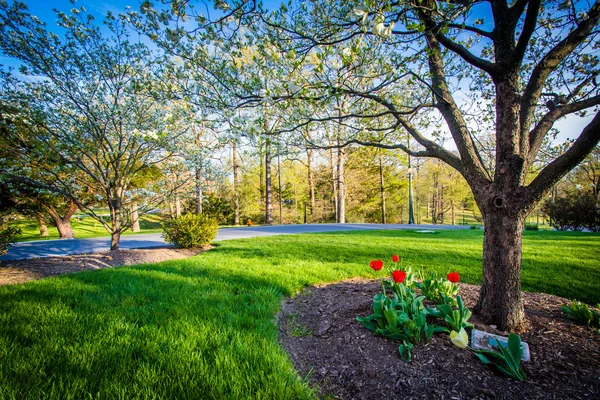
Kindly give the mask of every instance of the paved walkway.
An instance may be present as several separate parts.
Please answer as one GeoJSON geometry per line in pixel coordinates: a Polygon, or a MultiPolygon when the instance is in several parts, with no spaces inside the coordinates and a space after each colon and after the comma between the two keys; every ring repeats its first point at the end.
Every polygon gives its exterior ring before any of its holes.
{"type": "MultiPolygon", "coordinates": [[[[215,241],[224,240],[290,234],[361,230],[374,230],[379,229],[396,230],[400,229],[409,230],[449,230],[470,228],[468,226],[448,225],[367,224],[309,224],[305,225],[285,225],[227,228],[219,229],[215,241]]],[[[47,240],[16,243],[0,260],[12,260],[30,258],[46,257],[103,252],[110,250],[110,237],[100,237],[98,238],[47,240]]],[[[121,236],[120,249],[127,249],[148,248],[166,246],[160,234],[136,234],[121,236]]]]}

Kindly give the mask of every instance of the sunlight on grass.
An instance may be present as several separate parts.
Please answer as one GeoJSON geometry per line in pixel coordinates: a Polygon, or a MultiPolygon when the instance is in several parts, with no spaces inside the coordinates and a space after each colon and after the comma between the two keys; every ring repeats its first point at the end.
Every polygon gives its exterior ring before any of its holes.
{"type": "MultiPolygon", "coordinates": [[[[403,265],[441,273],[458,270],[464,282],[479,283],[481,276],[481,252],[482,232],[469,230],[426,235],[403,231],[372,231],[280,236],[220,242],[214,250],[192,258],[161,263],[78,273],[0,289],[0,398],[112,398],[202,398],[209,399],[242,398],[283,399],[312,398],[314,394],[303,379],[297,376],[290,361],[277,342],[278,329],[274,322],[282,296],[292,296],[307,285],[359,276],[374,277],[379,275],[368,267],[369,261],[376,258],[387,260],[395,252],[403,258],[403,265]]],[[[525,232],[524,290],[543,291],[592,303],[600,301],[597,284],[600,279],[600,235],[580,233],[525,232]]]]}
{"type": "MultiPolygon", "coordinates": [[[[49,224],[48,229],[49,236],[40,237],[39,227],[38,223],[32,220],[22,219],[12,224],[21,229],[22,233],[18,238],[18,242],[24,242],[38,240],[48,240],[59,239],[58,231],[56,227],[49,224]]],[[[111,236],[102,225],[97,221],[90,217],[82,217],[84,218],[73,217],[71,223],[76,238],[86,238],[107,236],[111,236]]],[[[149,214],[140,217],[140,223],[141,233],[162,233],[161,216],[149,214]]],[[[135,234],[128,229],[123,235],[135,234]]]]}

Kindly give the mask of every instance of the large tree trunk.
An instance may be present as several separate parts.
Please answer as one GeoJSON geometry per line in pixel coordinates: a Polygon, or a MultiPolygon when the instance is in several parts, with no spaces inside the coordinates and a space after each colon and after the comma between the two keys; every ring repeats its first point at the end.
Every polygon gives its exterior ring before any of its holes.
{"type": "Polygon", "coordinates": [[[74,202],[71,202],[65,214],[61,217],[56,210],[51,207],[47,206],[42,207],[48,212],[57,228],[59,235],[60,239],[71,239],[75,237],[74,232],[71,225],[71,219],[74,214],[78,208],[74,202]]]}
{"type": "Polygon", "coordinates": [[[521,277],[522,235],[524,214],[508,207],[502,208],[498,208],[484,213],[483,273],[483,279],[478,302],[474,310],[486,321],[497,324],[499,329],[519,332],[524,330],[526,324],[521,296],[521,277]]]}

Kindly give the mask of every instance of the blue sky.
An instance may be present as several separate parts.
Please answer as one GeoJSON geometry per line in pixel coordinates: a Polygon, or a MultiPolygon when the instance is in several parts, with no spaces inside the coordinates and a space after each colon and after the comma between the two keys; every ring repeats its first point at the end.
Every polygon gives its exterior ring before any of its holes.
{"type": "MultiPolygon", "coordinates": [[[[83,0],[79,0],[73,6],[69,0],[24,0],[33,15],[35,15],[41,20],[47,23],[50,30],[55,26],[56,14],[52,10],[55,8],[61,11],[67,11],[74,7],[85,7],[87,11],[101,20],[108,10],[114,13],[125,12],[128,5],[137,11],[142,0],[109,0],[105,1],[83,0]]],[[[591,112],[587,117],[583,118],[572,116],[563,119],[554,125],[560,132],[558,139],[559,143],[569,138],[569,139],[576,139],[593,116],[591,112]]],[[[281,3],[276,0],[267,0],[263,2],[272,9],[276,8],[281,3]]],[[[4,57],[0,57],[0,63],[7,65],[14,64],[4,57]]]]}

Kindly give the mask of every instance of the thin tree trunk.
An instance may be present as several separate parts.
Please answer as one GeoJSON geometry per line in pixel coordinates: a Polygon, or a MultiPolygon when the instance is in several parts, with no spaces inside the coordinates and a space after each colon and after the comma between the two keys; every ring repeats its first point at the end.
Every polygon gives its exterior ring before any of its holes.
{"type": "Polygon", "coordinates": [[[332,183],[333,191],[332,189],[333,197],[333,201],[335,217],[336,222],[339,220],[338,215],[338,202],[337,183],[336,185],[337,179],[335,165],[334,160],[334,156],[333,149],[330,149],[329,153],[329,161],[332,179],[332,183]]]}
{"type": "Polygon", "coordinates": [[[39,213],[41,214],[36,214],[36,218],[38,222],[39,226],[40,234],[41,237],[45,237],[48,236],[48,228],[43,214],[39,213]]]}
{"type": "Polygon", "coordinates": [[[337,190],[338,198],[337,202],[338,212],[337,211],[338,218],[337,223],[345,223],[345,202],[346,198],[345,177],[345,149],[341,148],[338,148],[337,171],[337,190]]]}
{"type": "Polygon", "coordinates": [[[308,170],[309,192],[310,200],[311,218],[313,214],[316,207],[315,188],[315,180],[313,171],[312,166],[313,150],[307,150],[307,166],[308,170]]]}
{"type": "Polygon", "coordinates": [[[131,218],[132,226],[131,228],[132,232],[140,232],[141,230],[139,220],[138,204],[135,202],[131,204],[131,218]]]}
{"type": "Polygon", "coordinates": [[[283,224],[282,213],[283,206],[282,194],[281,173],[281,167],[279,149],[278,151],[277,157],[278,179],[278,186],[279,206],[279,224],[281,225],[283,224]]]}
{"type": "Polygon", "coordinates": [[[174,219],[175,217],[175,211],[174,204],[170,201],[168,202],[170,214],[171,219],[174,219]]]}
{"type": "Polygon", "coordinates": [[[122,206],[122,199],[120,195],[120,191],[118,188],[115,190],[117,193],[109,202],[109,206],[111,217],[111,251],[119,249],[120,237],[122,230],[122,220],[121,216],[122,206]]]}
{"type": "Polygon", "coordinates": [[[265,204],[265,174],[264,176],[265,171],[264,160],[265,160],[264,153],[264,148],[263,139],[260,139],[259,144],[259,190],[260,194],[261,204],[265,204]]]}
{"type": "Polygon", "coordinates": [[[273,223],[272,219],[272,189],[271,166],[271,161],[270,144],[268,139],[265,145],[265,224],[270,225],[273,223]]]}
{"type": "Polygon", "coordinates": [[[196,182],[196,214],[202,214],[203,211],[202,206],[203,197],[202,182],[201,178],[202,178],[201,170],[200,168],[196,168],[195,174],[196,182]]]}
{"type": "Polygon", "coordinates": [[[518,332],[524,330],[526,323],[524,317],[523,305],[521,295],[521,273],[523,217],[516,216],[515,210],[509,210],[510,214],[503,210],[495,210],[491,212],[484,212],[483,279],[479,300],[475,308],[476,312],[489,322],[498,324],[499,330],[513,330],[518,332]]]}
{"type": "Polygon", "coordinates": [[[381,203],[381,218],[382,224],[386,224],[386,206],[385,189],[384,180],[383,167],[381,153],[381,149],[379,149],[379,169],[380,181],[381,203]]]}
{"type": "Polygon", "coordinates": [[[181,201],[179,197],[180,196],[176,196],[175,201],[175,207],[176,217],[180,217],[181,215],[181,201]]]}
{"type": "Polygon", "coordinates": [[[233,153],[232,157],[233,165],[233,192],[234,214],[234,225],[240,225],[239,195],[238,190],[239,186],[238,175],[239,169],[237,153],[237,142],[235,139],[233,142],[233,153]]]}

